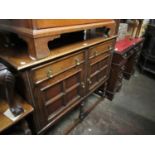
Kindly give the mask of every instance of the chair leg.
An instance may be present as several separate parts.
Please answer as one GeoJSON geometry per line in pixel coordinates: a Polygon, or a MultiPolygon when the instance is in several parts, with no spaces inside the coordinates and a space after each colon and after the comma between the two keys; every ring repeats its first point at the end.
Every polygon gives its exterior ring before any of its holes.
{"type": "MultiPolygon", "coordinates": [[[[16,103],[15,98],[15,88],[14,90],[15,84],[15,78],[13,74],[6,68],[1,70],[0,68],[0,84],[4,86],[5,96],[9,106],[10,110],[13,114],[15,116],[19,115],[20,114],[24,111],[22,107],[19,103],[16,103]]],[[[0,66],[2,66],[1,64],[0,66]]]]}

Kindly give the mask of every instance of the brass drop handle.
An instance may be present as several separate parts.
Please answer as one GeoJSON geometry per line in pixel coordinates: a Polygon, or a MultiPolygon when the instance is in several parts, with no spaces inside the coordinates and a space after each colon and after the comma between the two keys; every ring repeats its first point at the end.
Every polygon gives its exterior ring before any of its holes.
{"type": "Polygon", "coordinates": [[[75,60],[76,66],[79,66],[80,65],[80,61],[77,57],[75,60]]]}
{"type": "Polygon", "coordinates": [[[85,88],[85,86],[84,82],[81,82],[81,87],[84,88],[85,88]]]}
{"type": "Polygon", "coordinates": [[[50,78],[52,77],[52,70],[50,69],[48,69],[47,73],[47,77],[50,78]]]}
{"type": "Polygon", "coordinates": [[[88,84],[92,84],[92,81],[88,78],[87,81],[90,83],[88,84]]]}
{"type": "Polygon", "coordinates": [[[107,49],[112,50],[112,47],[110,46],[107,47],[109,48],[107,49]]]}

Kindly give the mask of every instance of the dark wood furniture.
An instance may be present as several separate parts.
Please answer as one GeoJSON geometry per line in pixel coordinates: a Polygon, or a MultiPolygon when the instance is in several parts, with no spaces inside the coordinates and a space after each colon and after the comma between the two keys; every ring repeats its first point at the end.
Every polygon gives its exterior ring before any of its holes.
{"type": "MultiPolygon", "coordinates": [[[[67,113],[77,106],[79,105],[84,106],[84,101],[88,95],[89,95],[100,87],[101,95],[105,95],[106,84],[109,77],[111,62],[112,52],[115,44],[116,38],[115,31],[115,22],[112,20],[102,20],[102,22],[94,20],[93,19],[94,23],[84,25],[78,24],[73,22],[72,26],[60,28],[60,27],[52,29],[49,34],[55,35],[55,31],[61,33],[61,37],[52,41],[50,46],[52,47],[51,51],[46,55],[42,49],[40,54],[47,57],[42,59],[38,59],[34,60],[29,57],[29,52],[24,48],[19,46],[0,50],[0,60],[10,67],[16,75],[18,81],[17,90],[26,101],[30,103],[34,107],[33,118],[34,132],[38,134],[44,133],[48,128],[54,124],[67,113]],[[63,34],[64,32],[68,32],[64,35],[63,34]],[[77,31],[79,32],[72,32],[77,31]]],[[[37,36],[41,36],[44,35],[40,32],[50,32],[45,29],[40,31],[33,31],[37,32],[37,36]]],[[[47,44],[47,42],[41,42],[40,46],[47,44]]],[[[52,23],[57,25],[57,21],[60,25],[61,21],[56,20],[56,23],[52,23]]],[[[84,21],[80,20],[80,22],[91,22],[86,20],[84,21]]]]}
{"type": "MultiPolygon", "coordinates": [[[[32,113],[33,109],[31,105],[30,105],[26,102],[20,97],[17,95],[16,94],[15,100],[16,102],[21,103],[21,105],[24,110],[23,114],[22,112],[21,114],[16,121],[13,121],[4,115],[4,112],[9,108],[8,103],[4,100],[0,99],[0,134],[4,134],[6,131],[7,130],[15,125],[19,125],[22,129],[25,135],[26,134],[31,134],[31,129],[29,127],[25,118],[31,113],[32,113]]],[[[11,132],[10,134],[12,134],[11,132]]]]}
{"type": "Polygon", "coordinates": [[[144,43],[140,57],[139,62],[138,64],[142,72],[146,71],[151,73],[154,74],[155,74],[155,25],[151,24],[153,25],[149,24],[145,33],[145,39],[144,43]]]}
{"type": "Polygon", "coordinates": [[[128,79],[130,79],[131,75],[133,75],[135,68],[135,64],[137,61],[142,47],[143,41],[143,39],[141,38],[128,38],[128,37],[124,39],[117,42],[115,46],[115,49],[113,54],[111,71],[109,81],[108,79],[107,91],[106,89],[107,98],[111,100],[113,99],[115,93],[119,91],[121,88],[122,84],[122,80],[123,78],[128,79]]]}

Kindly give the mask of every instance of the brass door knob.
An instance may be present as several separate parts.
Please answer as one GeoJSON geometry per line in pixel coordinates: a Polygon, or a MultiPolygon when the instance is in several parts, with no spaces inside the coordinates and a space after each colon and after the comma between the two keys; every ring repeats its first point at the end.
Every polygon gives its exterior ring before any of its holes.
{"type": "Polygon", "coordinates": [[[112,46],[108,46],[108,49],[111,50],[112,50],[112,46]]]}
{"type": "Polygon", "coordinates": [[[80,65],[80,61],[77,57],[75,60],[76,66],[79,66],[80,65]]]}
{"type": "Polygon", "coordinates": [[[91,84],[92,84],[92,81],[89,79],[87,79],[88,83],[91,84]]]}
{"type": "Polygon", "coordinates": [[[52,70],[50,69],[48,69],[47,73],[47,77],[50,78],[52,77],[52,70]]]}
{"type": "Polygon", "coordinates": [[[81,87],[84,88],[85,88],[85,86],[84,82],[81,82],[81,87]]]}

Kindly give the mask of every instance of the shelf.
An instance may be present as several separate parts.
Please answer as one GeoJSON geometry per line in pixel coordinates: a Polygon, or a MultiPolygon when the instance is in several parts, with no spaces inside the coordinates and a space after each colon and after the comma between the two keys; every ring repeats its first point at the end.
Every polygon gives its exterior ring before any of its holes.
{"type": "Polygon", "coordinates": [[[154,59],[151,55],[144,53],[146,52],[142,52],[141,55],[142,57],[143,55],[144,59],[147,59],[149,61],[155,62],[155,56],[154,59]]]}
{"type": "Polygon", "coordinates": [[[31,67],[35,65],[37,65],[41,63],[46,62],[50,60],[52,60],[74,52],[80,50],[87,48],[96,44],[102,43],[102,42],[117,38],[115,37],[117,36],[112,36],[114,37],[105,38],[101,37],[87,40],[79,42],[69,45],[58,48],[51,50],[50,55],[47,57],[43,59],[37,60],[33,60],[28,56],[28,52],[23,50],[24,49],[5,49],[0,50],[0,58],[7,63],[11,64],[12,66],[13,67],[18,70],[27,69],[25,68],[31,67]]]}
{"type": "Polygon", "coordinates": [[[16,102],[21,103],[22,103],[22,108],[23,106],[24,111],[19,118],[15,121],[10,120],[10,119],[3,114],[8,108],[8,103],[7,105],[6,101],[2,100],[0,100],[0,133],[5,130],[7,129],[18,122],[24,118],[33,111],[33,109],[31,105],[30,105],[18,96],[16,98],[16,102]]]}

